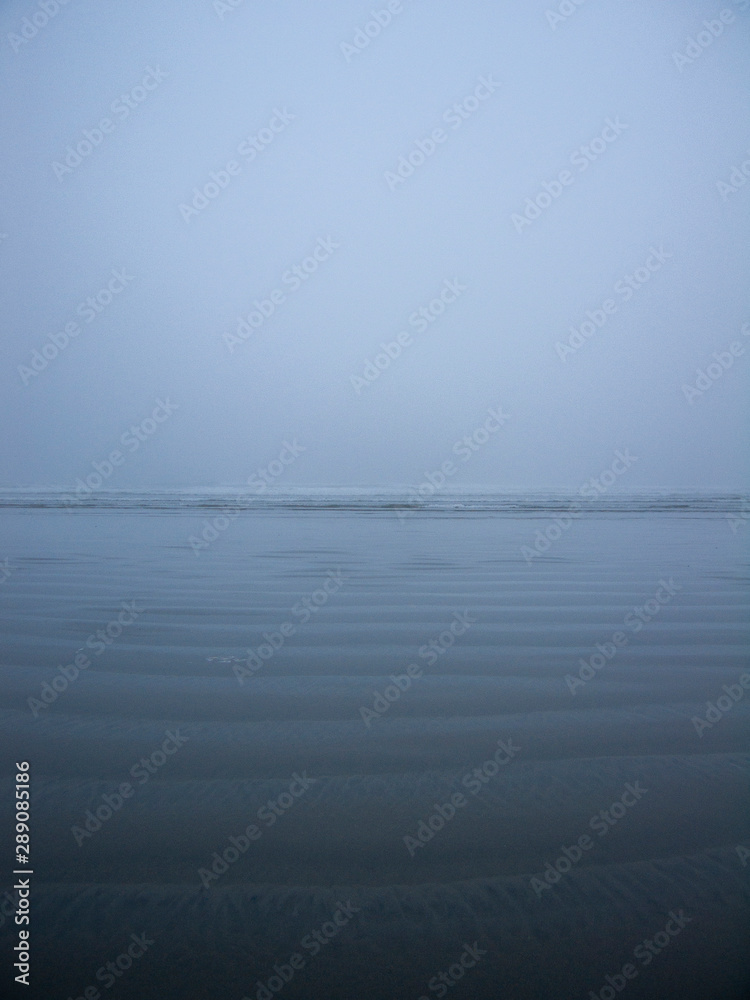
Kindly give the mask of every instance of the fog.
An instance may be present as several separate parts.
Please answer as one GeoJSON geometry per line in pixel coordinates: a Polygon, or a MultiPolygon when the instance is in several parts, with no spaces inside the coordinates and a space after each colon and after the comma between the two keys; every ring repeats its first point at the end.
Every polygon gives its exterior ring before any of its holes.
{"type": "Polygon", "coordinates": [[[750,317],[747,246],[750,176],[748,0],[681,4],[462,0],[295,3],[291,0],[161,0],[152,4],[18,0],[0,9],[3,150],[0,171],[0,263],[2,328],[2,485],[68,486],[100,464],[108,487],[242,485],[283,454],[278,486],[414,484],[452,460],[451,483],[505,489],[574,488],[613,464],[617,451],[634,456],[612,489],[743,489],[749,485],[742,430],[747,426],[750,317]],[[468,435],[469,461],[457,445],[468,435]]]}

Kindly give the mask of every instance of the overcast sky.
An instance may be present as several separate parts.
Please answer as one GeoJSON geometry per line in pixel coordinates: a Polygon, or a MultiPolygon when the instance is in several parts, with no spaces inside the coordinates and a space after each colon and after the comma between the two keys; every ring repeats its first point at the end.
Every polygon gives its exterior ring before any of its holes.
{"type": "Polygon", "coordinates": [[[0,177],[2,485],[70,485],[99,466],[108,487],[241,484],[283,455],[277,485],[415,484],[450,460],[450,484],[519,488],[570,488],[610,467],[618,450],[636,457],[615,488],[745,488],[750,359],[748,248],[750,133],[748,0],[712,2],[489,0],[411,0],[358,3],[345,0],[157,0],[153,3],[11,0],[0,9],[3,144],[0,177]]]}

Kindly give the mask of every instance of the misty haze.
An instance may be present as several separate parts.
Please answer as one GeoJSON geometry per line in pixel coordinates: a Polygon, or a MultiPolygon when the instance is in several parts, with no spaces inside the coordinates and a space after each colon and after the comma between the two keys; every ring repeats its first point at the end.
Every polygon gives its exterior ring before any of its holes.
{"type": "Polygon", "coordinates": [[[3,995],[99,1000],[470,1000],[742,1000],[750,995],[747,794],[750,306],[747,257],[750,186],[749,0],[606,3],[602,0],[515,1],[161,0],[8,0],[0,9],[3,151],[0,161],[0,302],[3,318],[0,573],[4,873],[0,893],[3,995]]]}

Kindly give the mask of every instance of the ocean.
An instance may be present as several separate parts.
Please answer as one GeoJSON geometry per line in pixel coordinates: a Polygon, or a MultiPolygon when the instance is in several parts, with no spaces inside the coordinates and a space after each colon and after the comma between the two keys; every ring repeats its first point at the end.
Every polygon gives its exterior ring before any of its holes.
{"type": "Polygon", "coordinates": [[[17,938],[18,879],[28,879],[30,997],[157,1000],[421,1000],[611,1000],[615,997],[738,1000],[750,996],[750,813],[748,797],[748,546],[750,511],[746,497],[702,494],[504,495],[466,490],[421,497],[404,490],[286,490],[260,494],[213,490],[71,494],[47,489],[0,493],[0,580],[4,863],[0,925],[7,981],[17,938]],[[28,773],[31,799],[28,862],[13,857],[14,793],[28,773]]]}

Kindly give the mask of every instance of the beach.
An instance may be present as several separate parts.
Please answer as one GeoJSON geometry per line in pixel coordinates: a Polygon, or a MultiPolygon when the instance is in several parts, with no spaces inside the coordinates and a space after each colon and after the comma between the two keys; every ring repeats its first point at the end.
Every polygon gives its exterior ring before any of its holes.
{"type": "MultiPolygon", "coordinates": [[[[655,996],[725,1000],[746,996],[750,834],[747,788],[748,659],[748,527],[738,497],[607,497],[571,514],[571,497],[444,496],[422,505],[383,495],[292,494],[258,503],[239,494],[194,492],[186,497],[104,494],[71,506],[49,492],[3,499],[0,545],[9,572],[0,589],[2,621],[3,830],[12,831],[16,761],[29,761],[31,796],[31,964],[39,997],[240,998],[415,1000],[424,997],[533,1000],[655,996]]],[[[14,941],[12,875],[6,871],[0,933],[8,949],[14,941]]]]}

